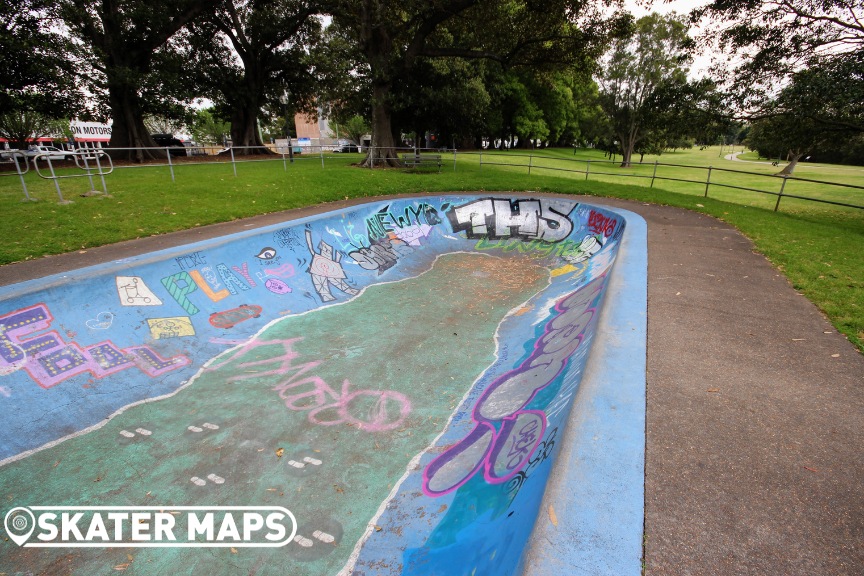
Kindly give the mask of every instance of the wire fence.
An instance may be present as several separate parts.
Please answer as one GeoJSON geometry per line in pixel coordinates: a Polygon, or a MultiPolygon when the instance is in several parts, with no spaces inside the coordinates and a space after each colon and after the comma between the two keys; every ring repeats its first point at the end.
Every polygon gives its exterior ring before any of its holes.
{"type": "MultiPolygon", "coordinates": [[[[620,163],[609,160],[574,158],[544,154],[533,150],[524,153],[516,151],[458,151],[454,149],[433,149],[401,147],[393,149],[392,158],[382,159],[373,154],[371,162],[361,161],[370,169],[392,160],[416,171],[426,167],[449,168],[451,161],[453,172],[461,164],[467,167],[475,163],[481,171],[486,167],[501,167],[526,170],[528,175],[538,171],[584,176],[584,180],[597,179],[649,182],[649,188],[662,181],[698,185],[703,197],[723,189],[749,192],[775,197],[773,211],[778,211],[782,199],[792,199],[864,210],[864,186],[711,166],[698,166],[655,161],[650,163],[634,162],[627,168],[621,168],[620,163]],[[830,190],[842,190],[842,199],[790,191],[788,183],[818,185],[830,190]]],[[[286,172],[293,163],[320,163],[321,168],[326,168],[328,160],[347,156],[338,148],[323,146],[229,147],[208,155],[203,149],[153,148],[83,148],[76,151],[64,151],[64,162],[45,154],[11,153],[7,161],[15,164],[14,172],[7,170],[6,175],[19,177],[27,201],[33,201],[27,190],[25,178],[31,164],[40,177],[53,181],[61,203],[65,203],[59,183],[62,178],[89,177],[92,194],[109,194],[105,177],[116,170],[165,168],[169,171],[172,182],[176,180],[175,167],[219,164],[230,165],[234,176],[238,177],[238,165],[261,162],[280,163],[286,172]],[[97,191],[93,185],[94,176],[101,178],[102,192],[97,191]],[[145,162],[122,159],[137,156],[145,157],[145,162]]],[[[368,155],[369,148],[365,147],[357,150],[368,155]]],[[[354,157],[364,158],[354,152],[354,157]]]]}

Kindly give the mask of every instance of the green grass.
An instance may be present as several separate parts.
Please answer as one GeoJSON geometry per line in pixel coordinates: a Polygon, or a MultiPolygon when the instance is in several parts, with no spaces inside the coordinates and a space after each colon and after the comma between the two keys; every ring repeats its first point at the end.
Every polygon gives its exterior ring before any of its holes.
{"type": "MultiPolygon", "coordinates": [[[[300,158],[285,170],[281,161],[239,163],[236,178],[230,164],[174,165],[175,183],[167,166],[120,168],[106,178],[111,198],[80,196],[90,189],[86,177],[60,180],[62,194],[74,203],[60,206],[54,184],[31,173],[25,176],[29,192],[38,202],[26,202],[18,176],[0,176],[0,202],[7,226],[0,258],[2,264],[251,216],[337,200],[395,193],[513,191],[531,190],[623,198],[681,207],[712,215],[738,228],[789,278],[795,288],[821,308],[840,331],[864,351],[864,210],[848,209],[784,198],[777,213],[772,211],[777,197],[750,192],[710,187],[708,198],[703,198],[705,169],[659,167],[669,178],[702,178],[702,185],[660,179],[649,189],[650,179],[630,179],[621,174],[634,173],[650,176],[654,165],[624,169],[601,163],[602,152],[544,149],[542,158],[531,155],[531,175],[527,174],[528,152],[516,151],[504,157],[484,153],[482,170],[478,154],[460,154],[455,172],[446,154],[441,174],[386,170],[364,170],[349,166],[360,159],[360,155],[340,154],[326,157],[324,169],[318,156],[300,158]],[[588,159],[593,160],[588,181],[583,173],[561,172],[560,168],[583,170],[588,159]],[[524,167],[488,166],[489,161],[523,162],[524,167]]],[[[771,175],[778,167],[725,161],[717,148],[664,154],[658,161],[682,165],[728,167],[771,175]]],[[[802,165],[796,176],[853,183],[864,181],[864,168],[802,165]]],[[[806,192],[864,206],[864,191],[821,188],[814,184],[806,192]]],[[[779,186],[778,179],[740,174],[722,174],[730,182],[742,187],[764,187],[766,182],[779,186]]],[[[712,171],[712,180],[722,181],[718,171],[712,171]]],[[[645,157],[646,164],[658,158],[645,157]]]]}

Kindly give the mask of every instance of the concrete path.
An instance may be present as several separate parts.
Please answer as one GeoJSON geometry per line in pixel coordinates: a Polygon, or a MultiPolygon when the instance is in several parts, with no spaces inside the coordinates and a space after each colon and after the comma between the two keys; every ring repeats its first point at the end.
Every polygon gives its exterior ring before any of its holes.
{"type": "MultiPolygon", "coordinates": [[[[709,217],[677,209],[623,201],[585,197],[586,202],[621,207],[637,212],[647,220],[649,237],[648,372],[645,559],[646,575],[864,574],[864,457],[864,356],[834,330],[823,315],[801,295],[734,229],[709,217]]],[[[0,284],[7,284],[123,257],[308,215],[311,209],[273,215],[2,267],[0,284]]],[[[336,209],[343,204],[326,204],[325,210],[336,209]]]]}
{"type": "Polygon", "coordinates": [[[755,254],[749,241],[732,228],[709,217],[678,209],[604,200],[595,203],[625,207],[641,214],[648,221],[649,247],[648,358],[645,563],[647,575],[861,575],[864,570],[864,357],[829,324],[826,318],[759,254],[755,254]]]}

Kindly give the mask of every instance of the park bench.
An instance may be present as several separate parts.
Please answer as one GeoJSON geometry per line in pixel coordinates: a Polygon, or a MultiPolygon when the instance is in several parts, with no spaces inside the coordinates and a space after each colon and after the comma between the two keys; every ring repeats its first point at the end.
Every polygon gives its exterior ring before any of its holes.
{"type": "Polygon", "coordinates": [[[417,169],[427,166],[437,166],[438,171],[440,174],[441,166],[441,155],[437,154],[427,154],[418,153],[414,154],[404,154],[400,157],[405,167],[417,169]]]}

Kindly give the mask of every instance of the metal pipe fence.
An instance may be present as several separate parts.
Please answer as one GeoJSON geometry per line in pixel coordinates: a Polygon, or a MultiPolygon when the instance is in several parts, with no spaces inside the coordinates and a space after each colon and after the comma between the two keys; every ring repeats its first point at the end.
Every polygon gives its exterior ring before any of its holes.
{"type": "MultiPolygon", "coordinates": [[[[396,147],[393,158],[375,159],[365,165],[371,169],[390,160],[402,161],[406,157],[437,157],[438,169],[452,153],[452,169],[456,172],[458,161],[478,157],[479,170],[489,166],[526,169],[529,175],[539,170],[558,173],[583,174],[585,178],[609,177],[649,181],[652,189],[658,181],[678,182],[703,186],[702,197],[708,197],[711,190],[726,189],[750,192],[777,197],[773,211],[778,211],[782,199],[787,198],[864,210],[864,197],[857,203],[791,193],[787,188],[788,183],[814,184],[848,190],[864,191],[864,186],[788,176],[782,176],[714,166],[697,166],[655,161],[649,163],[633,162],[629,168],[622,169],[619,162],[597,159],[571,158],[542,154],[532,149],[526,152],[472,151],[459,152],[455,149],[430,149],[415,147],[396,147]],[[721,174],[742,175],[745,180],[753,177],[779,181],[776,186],[755,187],[721,180],[721,174]],[[702,177],[690,177],[686,171],[702,172],[702,177]],[[663,174],[665,168],[677,169],[675,174],[663,174]]],[[[172,181],[176,182],[178,166],[231,165],[233,176],[238,177],[238,165],[266,162],[280,162],[287,173],[291,164],[303,162],[315,162],[325,169],[328,161],[350,155],[359,159],[368,153],[369,147],[362,148],[360,153],[344,153],[327,146],[294,146],[288,148],[271,146],[223,148],[215,154],[178,152],[176,147],[140,148],[86,148],[65,152],[74,158],[78,172],[70,174],[68,169],[56,170],[49,157],[28,157],[21,153],[11,154],[17,170],[6,175],[19,177],[26,201],[35,201],[30,195],[24,178],[32,162],[39,175],[54,182],[61,203],[65,202],[59,187],[59,179],[88,176],[92,195],[98,193],[93,186],[93,175],[101,177],[104,194],[108,194],[105,177],[115,170],[166,168],[172,181]],[[43,175],[38,165],[43,160],[48,164],[48,174],[43,175]],[[147,159],[137,163],[134,158],[138,152],[147,159]],[[128,152],[129,160],[123,160],[124,152],[128,152]]]]}
{"type": "Polygon", "coordinates": [[[856,209],[864,209],[864,194],[859,205],[785,192],[787,182],[795,182],[825,185],[839,188],[864,191],[863,186],[782,175],[766,174],[713,166],[698,166],[656,162],[649,163],[631,162],[630,168],[654,167],[651,174],[629,173],[618,171],[614,172],[592,169],[592,165],[609,165],[620,166],[620,162],[592,159],[575,159],[537,154],[532,151],[528,154],[486,152],[481,151],[462,153],[478,155],[480,168],[487,166],[524,167],[530,176],[532,170],[585,174],[586,181],[590,176],[608,176],[639,179],[651,179],[650,188],[654,187],[655,181],[661,180],[705,185],[703,196],[707,198],[711,187],[732,189],[776,196],[774,211],[778,211],[781,199],[785,198],[802,200],[856,209]],[[711,174],[717,172],[728,173],[776,180],[780,179],[779,190],[769,190],[721,182],[711,179],[711,174]],[[705,179],[695,179],[658,175],[657,167],[667,167],[706,171],[705,179]],[[586,164],[584,169],[556,166],[543,166],[536,162],[541,159],[565,163],[577,163],[586,164]],[[497,158],[527,158],[527,162],[486,161],[483,156],[497,158]]]}

